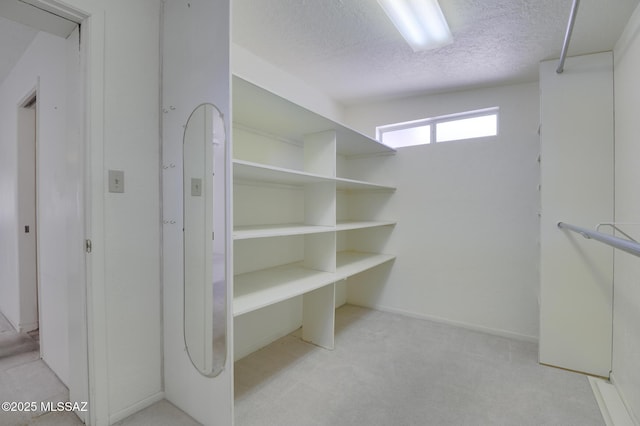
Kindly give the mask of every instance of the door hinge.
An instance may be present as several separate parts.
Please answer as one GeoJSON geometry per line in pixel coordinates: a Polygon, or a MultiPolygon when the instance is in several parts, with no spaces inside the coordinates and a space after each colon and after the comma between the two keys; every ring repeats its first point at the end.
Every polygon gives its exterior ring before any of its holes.
{"type": "Polygon", "coordinates": [[[92,243],[90,239],[86,239],[85,242],[85,250],[87,253],[91,253],[92,251],[92,243]]]}

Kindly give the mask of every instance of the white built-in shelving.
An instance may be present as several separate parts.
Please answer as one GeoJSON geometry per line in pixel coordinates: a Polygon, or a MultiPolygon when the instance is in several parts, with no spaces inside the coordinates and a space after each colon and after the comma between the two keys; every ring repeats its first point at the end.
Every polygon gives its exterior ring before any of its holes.
{"type": "Polygon", "coordinates": [[[335,272],[320,271],[305,267],[302,261],[237,275],[234,282],[234,315],[238,316],[291,298],[334,283],[394,259],[395,255],[347,251],[337,253],[335,272]]]}
{"type": "Polygon", "coordinates": [[[391,197],[395,190],[395,186],[358,179],[348,171],[349,158],[383,154],[393,154],[394,150],[362,134],[312,112],[239,78],[233,77],[234,157],[233,161],[234,215],[234,316],[239,317],[301,296],[303,315],[303,339],[332,349],[336,283],[396,258],[393,254],[379,252],[379,246],[367,243],[360,233],[391,232],[396,221],[378,217],[381,213],[374,208],[357,208],[363,193],[376,197],[391,197]]]}
{"type": "Polygon", "coordinates": [[[363,134],[302,107],[234,75],[232,84],[233,98],[233,124],[245,127],[285,140],[296,141],[302,141],[306,135],[323,132],[329,130],[335,131],[337,139],[336,150],[338,154],[348,156],[387,153],[393,153],[395,150],[363,134]]]}
{"type": "Polygon", "coordinates": [[[234,240],[239,240],[259,238],[300,235],[328,232],[335,232],[394,225],[395,221],[346,221],[344,222],[339,222],[334,226],[306,225],[302,223],[281,224],[271,225],[257,225],[239,226],[234,228],[233,237],[234,240]]]}
{"type": "Polygon", "coordinates": [[[338,190],[384,190],[391,191],[396,189],[391,186],[356,180],[343,178],[325,176],[318,174],[271,166],[239,160],[233,160],[234,182],[252,181],[256,182],[285,184],[292,185],[303,185],[313,183],[335,183],[338,190]]]}

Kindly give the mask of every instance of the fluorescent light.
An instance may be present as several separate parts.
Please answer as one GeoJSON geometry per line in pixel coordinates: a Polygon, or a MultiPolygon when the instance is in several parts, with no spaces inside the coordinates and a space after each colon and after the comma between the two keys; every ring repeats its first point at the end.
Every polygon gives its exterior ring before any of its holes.
{"type": "Polygon", "coordinates": [[[453,39],[448,25],[437,0],[378,0],[378,2],[395,26],[415,52],[437,48],[452,43],[453,39]]]}

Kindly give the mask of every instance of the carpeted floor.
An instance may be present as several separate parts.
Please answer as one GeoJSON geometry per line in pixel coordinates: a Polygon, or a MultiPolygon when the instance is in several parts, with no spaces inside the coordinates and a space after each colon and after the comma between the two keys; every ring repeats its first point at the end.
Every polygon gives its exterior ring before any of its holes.
{"type": "Polygon", "coordinates": [[[499,337],[437,323],[347,305],[337,309],[335,350],[330,351],[302,342],[297,333],[287,336],[235,363],[235,408],[236,426],[343,426],[508,425],[533,426],[546,425],[579,426],[600,425],[604,423],[586,376],[537,364],[537,344],[499,337]]]}
{"type": "Polygon", "coordinates": [[[16,332],[4,316],[0,313],[0,402],[35,402],[38,409],[34,411],[29,410],[13,411],[0,411],[0,425],[7,426],[34,424],[45,425],[70,425],[81,424],[73,414],[65,413],[68,417],[57,415],[55,420],[46,416],[40,409],[40,401],[50,401],[54,403],[68,401],[68,390],[58,378],[40,358],[40,355],[37,332],[26,334],[16,332]],[[63,424],[57,421],[64,420],[63,424]]]}

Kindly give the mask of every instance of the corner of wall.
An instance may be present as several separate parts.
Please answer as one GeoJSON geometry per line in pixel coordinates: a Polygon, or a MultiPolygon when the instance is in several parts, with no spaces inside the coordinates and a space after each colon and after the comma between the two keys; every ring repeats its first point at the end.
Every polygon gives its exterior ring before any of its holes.
{"type": "Polygon", "coordinates": [[[623,57],[634,41],[638,36],[640,32],[640,5],[634,10],[622,34],[616,43],[613,50],[614,52],[614,63],[617,63],[618,59],[623,57]]]}

